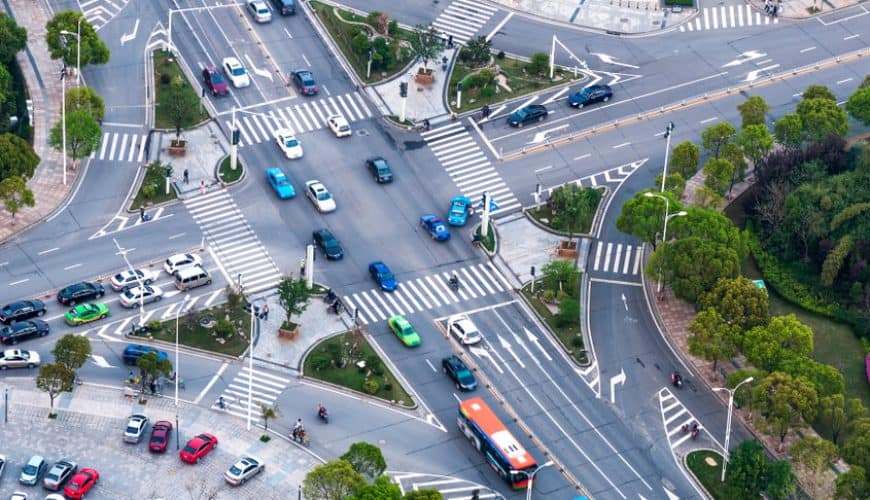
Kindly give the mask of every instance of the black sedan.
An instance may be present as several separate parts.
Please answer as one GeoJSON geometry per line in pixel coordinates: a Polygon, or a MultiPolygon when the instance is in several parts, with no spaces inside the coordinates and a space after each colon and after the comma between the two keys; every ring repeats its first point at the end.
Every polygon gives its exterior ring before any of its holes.
{"type": "Polygon", "coordinates": [[[4,327],[0,332],[0,343],[7,345],[13,345],[23,340],[38,336],[40,337],[48,335],[50,328],[46,321],[38,320],[28,320],[16,322],[9,326],[4,327]]]}
{"type": "Polygon", "coordinates": [[[291,78],[293,83],[303,95],[312,96],[317,94],[318,88],[313,76],[312,72],[302,69],[304,70],[298,70],[293,72],[291,78]]]}
{"type": "Polygon", "coordinates": [[[530,122],[539,122],[544,120],[548,114],[547,108],[543,105],[538,105],[535,104],[523,107],[517,110],[508,116],[507,122],[510,126],[517,127],[521,127],[530,122]]]}
{"type": "Polygon", "coordinates": [[[313,232],[313,239],[315,244],[321,249],[328,259],[333,260],[339,260],[343,258],[343,249],[338,241],[328,229],[320,229],[313,232]]]}
{"type": "Polygon", "coordinates": [[[105,289],[101,284],[89,282],[80,282],[68,286],[60,290],[57,295],[57,300],[65,305],[73,305],[105,296],[105,289]]]}
{"type": "Polygon", "coordinates": [[[373,178],[379,183],[388,183],[393,181],[393,174],[386,160],[380,157],[377,157],[366,160],[366,166],[373,178]]]}
{"type": "Polygon", "coordinates": [[[598,102],[606,102],[612,98],[613,94],[611,87],[604,85],[591,85],[571,95],[568,100],[568,104],[572,107],[580,109],[586,105],[598,102]]]}
{"type": "Polygon", "coordinates": [[[0,310],[0,322],[7,324],[15,321],[19,321],[43,315],[47,312],[45,306],[42,301],[34,299],[35,300],[24,300],[8,304],[4,306],[0,310]]]}

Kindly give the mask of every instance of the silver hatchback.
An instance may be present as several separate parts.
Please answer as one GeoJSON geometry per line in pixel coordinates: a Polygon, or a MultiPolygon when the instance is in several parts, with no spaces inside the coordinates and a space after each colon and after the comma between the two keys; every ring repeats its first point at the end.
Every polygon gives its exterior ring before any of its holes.
{"type": "Polygon", "coordinates": [[[59,491],[63,485],[78,469],[77,463],[66,459],[57,462],[52,467],[45,475],[43,482],[44,487],[49,490],[55,491],[59,491]]]}
{"type": "Polygon", "coordinates": [[[252,0],[247,3],[247,7],[254,20],[259,23],[266,23],[271,22],[272,18],[271,11],[264,0],[252,0]]]}

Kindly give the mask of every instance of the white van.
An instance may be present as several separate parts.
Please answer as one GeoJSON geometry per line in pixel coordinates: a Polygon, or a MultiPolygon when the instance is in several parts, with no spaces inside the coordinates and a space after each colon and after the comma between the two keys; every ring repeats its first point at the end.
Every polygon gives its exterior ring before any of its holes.
{"type": "Polygon", "coordinates": [[[208,272],[198,265],[190,266],[179,269],[174,273],[175,285],[179,290],[184,291],[197,287],[211,284],[212,280],[208,272]]]}

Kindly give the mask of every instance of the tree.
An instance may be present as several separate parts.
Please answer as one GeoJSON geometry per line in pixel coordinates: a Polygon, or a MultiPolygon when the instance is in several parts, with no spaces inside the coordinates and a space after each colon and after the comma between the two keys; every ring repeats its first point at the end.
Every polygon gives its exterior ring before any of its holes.
{"type": "Polygon", "coordinates": [[[86,19],[80,23],[81,49],[77,50],[78,41],[76,36],[61,35],[61,31],[77,33],[79,18],[83,15],[80,11],[66,10],[56,13],[52,19],[46,23],[46,40],[51,59],[62,59],[69,66],[76,66],[78,56],[82,67],[92,64],[104,64],[109,61],[110,53],[108,48],[102,41],[91,23],[86,19]]]}
{"type": "Polygon", "coordinates": [[[740,273],[739,258],[734,250],[696,237],[689,237],[665,244],[656,249],[649,261],[645,271],[650,278],[658,279],[661,273],[665,284],[670,284],[676,296],[684,300],[694,303],[700,294],[711,289],[720,278],[735,277],[740,273]]]}
{"type": "Polygon", "coordinates": [[[842,449],[842,456],[850,465],[863,467],[865,472],[870,465],[870,419],[866,418],[862,418],[853,423],[850,427],[850,432],[848,436],[845,440],[842,449]]]}
{"type": "Polygon", "coordinates": [[[468,41],[461,51],[460,58],[469,62],[478,65],[484,65],[488,63],[491,57],[492,43],[483,36],[479,36],[468,41]]]}
{"type": "Polygon", "coordinates": [[[405,500],[443,500],[443,495],[439,491],[432,489],[421,489],[419,490],[411,491],[405,494],[403,498],[405,500]]]}
{"type": "Polygon", "coordinates": [[[790,113],[785,115],[775,122],[774,127],[774,136],[778,142],[785,147],[794,149],[800,146],[803,141],[804,136],[803,131],[804,130],[801,116],[796,113],[790,113]]]}
{"type": "Polygon", "coordinates": [[[864,500],[870,496],[870,484],[867,480],[866,473],[863,467],[856,465],[850,465],[849,470],[839,475],[836,480],[835,487],[835,494],[834,498],[838,500],[864,500]]]}
{"type": "Polygon", "coordinates": [[[712,157],[704,165],[703,170],[705,177],[704,185],[717,193],[721,195],[725,193],[732,181],[734,173],[734,165],[729,161],[723,158],[712,157]]]}
{"type": "Polygon", "coordinates": [[[753,403],[763,418],[757,420],[758,427],[764,432],[779,437],[780,442],[779,449],[781,450],[789,430],[805,427],[807,422],[811,421],[814,417],[818,401],[816,391],[811,385],[801,378],[796,379],[787,374],[780,372],[774,372],[761,381],[753,390],[753,403]]]}
{"type": "Polygon", "coordinates": [[[66,109],[67,113],[75,111],[87,111],[97,122],[102,122],[105,112],[105,107],[103,98],[92,88],[87,86],[73,88],[66,90],[66,109]]]}
{"type": "Polygon", "coordinates": [[[160,376],[167,376],[173,371],[173,367],[171,363],[167,358],[161,357],[156,352],[152,351],[141,356],[137,359],[136,364],[140,371],[141,389],[144,394],[147,384],[160,376]]]}
{"type": "Polygon", "coordinates": [[[740,113],[742,120],[742,127],[744,130],[747,126],[754,125],[763,125],[765,122],[765,115],[771,108],[761,96],[750,96],[747,100],[737,106],[737,108],[740,113]]]}
{"type": "Polygon", "coordinates": [[[34,207],[36,201],[33,192],[28,188],[24,179],[16,176],[17,177],[10,177],[0,181],[0,199],[4,204],[7,210],[12,214],[13,220],[18,211],[24,206],[34,207]]]}
{"type": "Polygon", "coordinates": [[[724,206],[724,200],[722,195],[716,191],[705,185],[703,185],[696,189],[693,201],[694,205],[700,208],[715,210],[721,210],[724,206]]]}
{"type": "Polygon", "coordinates": [[[728,325],[737,325],[741,330],[747,330],[757,326],[767,325],[770,320],[768,298],[766,293],[747,278],[741,276],[736,278],[725,278],[718,280],[713,288],[708,292],[700,295],[698,305],[702,308],[714,308],[728,325]]]}
{"type": "MultiPolygon", "coordinates": [[[[657,240],[662,231],[663,227],[665,204],[663,200],[655,197],[646,197],[643,192],[637,194],[623,205],[621,212],[616,222],[616,228],[623,232],[637,237],[643,241],[651,244],[653,249],[657,249],[657,240]]],[[[661,194],[670,199],[669,210],[673,213],[682,209],[681,204],[673,198],[672,194],[666,192],[661,194]]]]}
{"type": "Polygon", "coordinates": [[[556,291],[566,289],[571,290],[575,284],[575,280],[578,274],[572,262],[561,260],[551,260],[541,268],[543,287],[556,291]]]}
{"type": "Polygon", "coordinates": [[[18,26],[14,19],[4,13],[0,13],[0,66],[6,66],[12,63],[17,53],[25,48],[27,40],[27,32],[25,28],[18,26]]]}
{"type": "Polygon", "coordinates": [[[737,448],[730,453],[725,485],[727,498],[757,498],[766,485],[764,474],[767,463],[764,450],[761,444],[754,440],[745,440],[739,444],[737,448]]]}
{"type": "Polygon", "coordinates": [[[742,385],[735,391],[734,400],[740,407],[747,406],[749,411],[749,417],[751,420],[753,411],[752,400],[752,389],[769,374],[762,370],[747,368],[738,369],[728,374],[726,378],[726,386],[732,389],[736,387],[747,379],[752,376],[753,380],[742,385]]]}
{"type": "MultiPolygon", "coordinates": [[[[101,127],[88,111],[74,111],[66,114],[66,126],[67,154],[74,162],[92,153],[100,145],[102,134],[101,127]]],[[[63,145],[62,125],[59,120],[50,131],[49,144],[58,151],[62,151],[63,145]]]]}
{"type": "Polygon", "coordinates": [[[434,59],[441,52],[441,40],[437,28],[420,24],[415,27],[415,48],[419,57],[423,58],[424,67],[427,67],[428,62],[434,59]]]}
{"type": "Polygon", "coordinates": [[[368,484],[359,489],[355,495],[350,500],[402,500],[402,492],[398,485],[392,482],[389,476],[382,475],[374,479],[373,484],[368,484]]]}
{"type": "Polygon", "coordinates": [[[827,287],[832,286],[840,272],[846,259],[852,251],[854,244],[854,240],[851,234],[845,234],[837,243],[835,247],[828,253],[823,263],[820,275],[820,285],[827,287]]]}
{"type": "Polygon", "coordinates": [[[555,322],[558,327],[566,327],[572,325],[577,325],[580,315],[580,308],[579,303],[575,298],[567,297],[562,299],[559,303],[558,311],[554,319],[555,322]]]}
{"type": "Polygon", "coordinates": [[[860,88],[850,96],[846,104],[846,109],[851,116],[865,125],[870,125],[870,86],[866,86],[860,88]]]}
{"type": "Polygon", "coordinates": [[[721,122],[705,129],[702,133],[702,146],[706,152],[716,158],[720,157],[721,148],[726,144],[732,140],[736,132],[735,128],[729,123],[725,122],[721,122]]]}
{"type": "Polygon", "coordinates": [[[766,156],[772,148],[773,144],[773,137],[768,130],[766,125],[761,124],[757,125],[751,125],[745,126],[737,136],[736,140],[746,154],[755,165],[766,156]]]}
{"type": "Polygon", "coordinates": [[[723,146],[720,155],[721,158],[731,162],[734,167],[732,172],[731,181],[728,190],[729,194],[735,182],[742,180],[748,167],[746,159],[746,154],[741,145],[735,142],[729,142],[723,146]]]}
{"type": "Polygon", "coordinates": [[[279,305],[284,309],[286,316],[285,324],[281,326],[292,330],[292,316],[300,314],[307,308],[308,302],[311,295],[311,291],[307,286],[306,280],[301,278],[295,281],[292,277],[284,277],[277,287],[279,305]]]}
{"type": "Polygon", "coordinates": [[[355,494],[366,485],[366,481],[362,474],[356,471],[348,461],[339,459],[327,462],[316,467],[307,474],[303,482],[303,493],[306,498],[321,500],[342,500],[355,494]]]}
{"type": "Polygon", "coordinates": [[[548,204],[553,213],[552,222],[553,227],[567,231],[572,238],[575,231],[587,232],[602,197],[602,191],[598,189],[581,187],[572,183],[552,190],[548,204]]]}
{"type": "Polygon", "coordinates": [[[836,102],[836,97],[825,85],[809,85],[801,95],[803,101],[814,99],[823,99],[836,102]]]}
{"type": "Polygon", "coordinates": [[[743,352],[746,357],[754,366],[769,371],[778,370],[785,359],[793,357],[807,357],[813,352],[813,333],[811,329],[799,321],[793,313],[788,315],[773,317],[767,325],[757,326],[747,331],[743,338],[743,352]]]}
{"type": "Polygon", "coordinates": [[[542,76],[548,71],[550,64],[550,58],[548,54],[544,52],[536,52],[531,55],[530,62],[526,65],[526,69],[530,75],[537,76],[542,76]]]}
{"type": "MultiPolygon", "coordinates": [[[[684,193],[686,185],[686,179],[678,172],[669,172],[665,184],[665,191],[669,192],[673,198],[680,199],[684,193]]],[[[654,188],[659,188],[662,184],[662,174],[658,174],[654,183],[654,188]]]]}
{"type": "Polygon", "coordinates": [[[359,31],[351,40],[351,47],[354,52],[361,55],[366,55],[368,51],[371,47],[371,43],[367,35],[364,31],[359,31]]]}
{"type": "Polygon", "coordinates": [[[799,470],[806,473],[802,476],[808,480],[810,488],[810,495],[814,498],[821,498],[828,495],[822,495],[824,484],[824,473],[830,464],[838,458],[838,451],[836,445],[830,441],[809,434],[795,444],[789,449],[789,454],[799,470]]]}
{"type": "Polygon", "coordinates": [[[92,350],[90,341],[88,337],[75,334],[66,334],[57,341],[51,352],[55,359],[55,362],[63,365],[73,372],[83,366],[91,354],[92,350]]]}
{"type": "Polygon", "coordinates": [[[264,428],[265,432],[268,432],[268,421],[277,417],[280,413],[277,404],[272,406],[268,406],[264,404],[260,404],[260,417],[264,423],[264,428]]]}
{"type": "Polygon", "coordinates": [[[716,210],[696,207],[685,207],[687,215],[675,218],[669,222],[668,233],[674,239],[680,239],[688,237],[699,237],[711,243],[719,244],[733,249],[741,259],[747,256],[749,251],[746,240],[746,235],[740,232],[730,219],[716,210]]]}
{"type": "Polygon", "coordinates": [[[37,388],[49,394],[50,400],[51,415],[53,415],[53,405],[57,396],[64,392],[70,392],[73,386],[75,375],[70,369],[58,363],[51,363],[40,366],[38,375],[35,380],[37,388]]]}
{"type": "Polygon", "coordinates": [[[169,119],[176,133],[176,140],[180,140],[181,131],[183,127],[192,123],[198,117],[198,109],[199,103],[195,93],[191,92],[189,88],[189,84],[180,76],[176,76],[172,81],[168,91],[170,97],[167,102],[169,107],[168,114],[169,119]]]}
{"type": "Polygon", "coordinates": [[[792,470],[790,462],[783,460],[777,460],[766,465],[765,470],[766,485],[765,489],[766,497],[772,500],[786,500],[792,497],[796,490],[796,484],[797,480],[792,470]]]}
{"type": "Polygon", "coordinates": [[[0,132],[4,132],[11,129],[10,118],[15,115],[18,108],[16,101],[16,95],[13,88],[13,78],[5,66],[0,63],[0,132]]]}
{"type": "Polygon", "coordinates": [[[28,179],[34,174],[36,166],[40,163],[40,159],[31,146],[27,141],[14,134],[7,133],[0,135],[0,181],[10,177],[21,177],[28,179]]]}
{"type": "Polygon", "coordinates": [[[739,326],[728,324],[714,308],[707,308],[698,313],[687,328],[693,335],[688,338],[688,347],[691,354],[702,358],[713,363],[713,371],[717,369],[718,361],[730,359],[737,354],[737,348],[739,344],[740,330],[739,326]]]}
{"type": "Polygon", "coordinates": [[[834,394],[829,396],[821,398],[816,422],[820,429],[824,429],[830,432],[831,439],[835,445],[839,445],[841,436],[853,421],[865,416],[867,412],[860,399],[854,398],[846,400],[844,394],[834,394]]]}
{"type": "Polygon", "coordinates": [[[689,141],[684,141],[673,148],[669,164],[669,169],[674,172],[681,174],[684,179],[689,179],[695,174],[698,168],[700,157],[700,150],[698,146],[689,141]]]}
{"type": "Polygon", "coordinates": [[[381,451],[377,446],[364,442],[355,442],[350,447],[346,453],[339,458],[348,462],[353,468],[357,472],[369,478],[375,478],[381,476],[386,468],[386,463],[381,451]]]}
{"type": "Polygon", "coordinates": [[[805,99],[798,104],[796,110],[801,119],[804,134],[810,142],[821,143],[830,135],[841,137],[848,132],[848,119],[846,111],[838,106],[834,100],[816,98],[814,99],[805,99]]]}

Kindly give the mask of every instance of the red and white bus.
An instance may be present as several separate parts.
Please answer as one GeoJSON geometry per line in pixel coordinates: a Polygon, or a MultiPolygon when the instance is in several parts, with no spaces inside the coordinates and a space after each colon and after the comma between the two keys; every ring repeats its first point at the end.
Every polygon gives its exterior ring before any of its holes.
{"type": "Polygon", "coordinates": [[[522,489],[527,487],[529,480],[529,476],[537,466],[535,459],[528,453],[481,398],[472,398],[460,403],[457,421],[459,428],[472,444],[476,448],[483,454],[492,468],[515,489],[522,489]]]}

